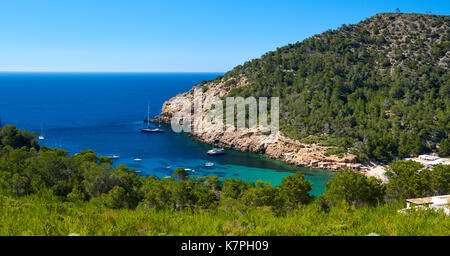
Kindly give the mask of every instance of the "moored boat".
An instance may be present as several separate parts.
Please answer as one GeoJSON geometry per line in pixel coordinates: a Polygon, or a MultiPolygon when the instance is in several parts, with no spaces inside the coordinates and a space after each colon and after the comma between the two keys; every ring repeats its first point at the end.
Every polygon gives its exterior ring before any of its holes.
{"type": "Polygon", "coordinates": [[[207,151],[207,154],[210,155],[221,155],[226,154],[225,150],[222,148],[214,148],[212,149],[207,151]]]}
{"type": "Polygon", "coordinates": [[[39,136],[38,137],[39,140],[45,140],[45,138],[43,132],[43,124],[41,127],[41,132],[39,136]]]}
{"type": "Polygon", "coordinates": [[[159,128],[145,128],[140,130],[142,131],[140,132],[147,133],[162,133],[165,131],[159,128]]]}
{"type": "Polygon", "coordinates": [[[160,124],[158,128],[151,128],[150,125],[150,121],[149,123],[150,117],[150,106],[148,105],[147,122],[147,128],[145,128],[141,129],[141,132],[144,133],[163,133],[164,131],[163,129],[159,128],[160,126],[160,124]]]}

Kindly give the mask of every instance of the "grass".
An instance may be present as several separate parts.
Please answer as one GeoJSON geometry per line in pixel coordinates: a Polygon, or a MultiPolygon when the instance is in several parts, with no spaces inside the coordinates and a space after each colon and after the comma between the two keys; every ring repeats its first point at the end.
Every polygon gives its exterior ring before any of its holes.
{"type": "Polygon", "coordinates": [[[420,211],[403,214],[396,212],[402,205],[384,205],[372,208],[365,208],[357,209],[346,206],[331,209],[329,213],[325,213],[314,204],[304,207],[285,216],[278,217],[267,207],[252,209],[244,213],[238,210],[226,210],[222,208],[211,211],[192,212],[188,211],[162,211],[158,212],[151,210],[110,209],[102,206],[94,201],[88,202],[68,202],[50,194],[44,195],[35,194],[18,198],[2,195],[0,199],[0,235],[23,235],[66,236],[71,233],[82,235],[106,236],[129,235],[155,235],[159,236],[172,235],[270,235],[284,235],[291,236],[314,235],[328,236],[333,235],[360,235],[365,236],[371,233],[388,236],[409,235],[435,235],[448,236],[450,232],[450,223],[448,218],[443,212],[427,211],[420,211]]]}

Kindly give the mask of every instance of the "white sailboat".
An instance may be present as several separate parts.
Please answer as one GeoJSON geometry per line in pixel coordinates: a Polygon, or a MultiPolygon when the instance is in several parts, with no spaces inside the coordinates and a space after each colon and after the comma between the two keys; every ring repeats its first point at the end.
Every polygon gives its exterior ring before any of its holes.
{"type": "Polygon", "coordinates": [[[161,133],[165,131],[159,128],[151,128],[150,125],[150,107],[148,103],[147,121],[146,119],[147,124],[147,128],[145,128],[141,129],[141,132],[146,133],[161,133]]]}
{"type": "Polygon", "coordinates": [[[43,132],[43,125],[41,125],[41,131],[39,136],[38,137],[39,140],[45,140],[45,138],[43,132]]]}

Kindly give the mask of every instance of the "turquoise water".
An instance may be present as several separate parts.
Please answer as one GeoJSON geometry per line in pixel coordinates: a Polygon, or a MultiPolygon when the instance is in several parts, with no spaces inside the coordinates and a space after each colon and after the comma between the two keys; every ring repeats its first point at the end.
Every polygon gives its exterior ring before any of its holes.
{"type": "Polygon", "coordinates": [[[150,102],[151,116],[159,114],[163,102],[179,93],[189,90],[192,86],[204,80],[212,79],[222,74],[212,73],[182,73],[178,74],[166,73],[125,73],[121,74],[95,73],[0,73],[0,113],[3,123],[14,124],[20,128],[39,132],[42,128],[45,139],[41,144],[65,149],[72,153],[82,150],[91,149],[102,155],[120,155],[115,164],[123,164],[140,171],[140,175],[154,175],[160,178],[171,175],[176,167],[193,169],[192,176],[216,175],[222,179],[230,177],[250,182],[261,180],[277,185],[281,183],[282,178],[297,171],[304,173],[307,180],[313,183],[312,194],[317,195],[325,191],[324,182],[330,179],[333,174],[326,171],[295,167],[283,164],[278,161],[268,160],[256,155],[227,150],[228,155],[218,156],[207,156],[206,152],[211,146],[193,141],[185,134],[178,134],[171,131],[170,126],[163,125],[166,133],[150,134],[139,133],[148,110],[146,105],[150,102]],[[214,167],[205,167],[206,162],[214,162],[214,167]],[[141,162],[134,161],[135,158],[141,158],[141,162]]]}

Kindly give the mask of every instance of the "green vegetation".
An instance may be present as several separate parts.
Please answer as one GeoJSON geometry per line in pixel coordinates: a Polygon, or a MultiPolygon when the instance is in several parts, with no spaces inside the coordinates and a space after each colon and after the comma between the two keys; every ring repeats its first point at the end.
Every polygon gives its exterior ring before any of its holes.
{"type": "Polygon", "coordinates": [[[448,220],[445,214],[432,211],[424,211],[412,212],[406,216],[397,212],[398,205],[385,205],[375,208],[357,208],[346,206],[332,208],[328,213],[324,213],[320,208],[310,205],[296,210],[284,216],[275,216],[268,210],[264,208],[254,209],[244,214],[234,209],[201,210],[194,212],[184,210],[179,212],[149,210],[111,209],[94,202],[68,202],[49,194],[34,194],[18,198],[0,196],[0,235],[57,235],[66,236],[71,233],[82,235],[155,235],[161,236],[170,235],[317,235],[325,236],[338,235],[359,235],[366,236],[371,233],[376,233],[380,235],[421,235],[448,236],[450,232],[448,220]]]}
{"type": "Polygon", "coordinates": [[[367,178],[364,174],[356,172],[350,169],[346,169],[337,173],[335,177],[330,180],[326,185],[326,193],[320,196],[318,200],[326,209],[332,206],[339,205],[343,200],[347,203],[356,207],[371,206],[376,206],[383,202],[385,194],[385,187],[381,185],[381,181],[373,177],[367,178]]]}
{"type": "Polygon", "coordinates": [[[449,193],[450,166],[437,165],[433,170],[424,170],[419,173],[428,173],[427,178],[411,179],[404,181],[403,177],[408,177],[420,167],[412,162],[396,162],[392,167],[391,177],[394,182],[384,185],[380,181],[348,169],[336,175],[327,185],[327,191],[315,200],[309,193],[312,186],[301,173],[285,177],[280,186],[273,186],[265,182],[247,183],[237,179],[226,179],[221,181],[215,176],[197,178],[189,177],[187,170],[178,167],[174,173],[179,179],[158,179],[154,177],[139,177],[134,170],[123,166],[113,167],[110,158],[98,156],[88,149],[70,157],[66,151],[38,146],[33,136],[12,126],[1,128],[0,162],[0,235],[67,235],[74,232],[83,235],[365,235],[374,232],[384,235],[450,235],[450,226],[444,212],[420,211],[403,214],[397,212],[403,203],[389,204],[385,203],[394,198],[398,201],[410,194],[403,194],[404,183],[412,187],[426,187],[419,195],[428,195],[436,193],[449,193]]]}
{"type": "Polygon", "coordinates": [[[402,199],[449,194],[450,188],[450,166],[438,165],[431,170],[427,169],[421,170],[423,166],[419,163],[411,161],[397,161],[391,165],[386,173],[388,176],[390,181],[387,185],[387,195],[389,200],[397,201],[402,199]]]}
{"type": "Polygon", "coordinates": [[[450,156],[450,144],[449,140],[445,139],[444,139],[440,141],[438,152],[440,156],[445,157],[446,157],[450,156]]]}
{"type": "Polygon", "coordinates": [[[267,53],[260,58],[248,62],[235,68],[216,80],[226,83],[243,78],[247,79],[248,85],[232,89],[228,96],[281,97],[280,124],[282,132],[291,138],[307,141],[323,142],[337,147],[337,151],[328,154],[347,152],[355,154],[362,160],[374,159],[387,162],[395,155],[401,157],[438,149],[442,156],[449,156],[450,78],[448,53],[450,49],[450,16],[445,16],[395,13],[397,14],[379,14],[357,24],[341,27],[267,53]]]}

